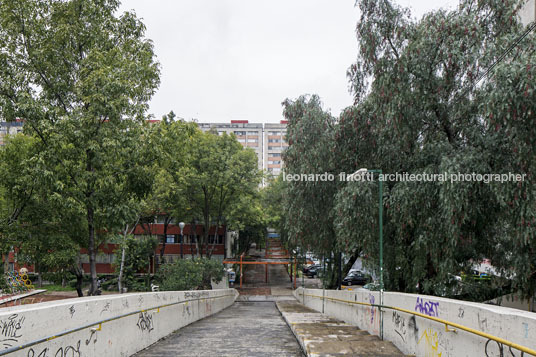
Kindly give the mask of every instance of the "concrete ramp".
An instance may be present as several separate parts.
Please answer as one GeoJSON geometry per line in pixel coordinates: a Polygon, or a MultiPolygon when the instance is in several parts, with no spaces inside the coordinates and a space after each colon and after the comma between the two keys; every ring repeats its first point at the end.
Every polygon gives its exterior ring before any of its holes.
{"type": "Polygon", "coordinates": [[[155,357],[178,356],[191,357],[195,356],[210,357],[264,356],[269,357],[278,356],[299,357],[303,356],[302,352],[292,333],[288,328],[273,303],[259,302],[241,303],[237,301],[234,305],[212,316],[196,322],[172,334],[145,350],[138,353],[134,357],[155,357]]]}
{"type": "Polygon", "coordinates": [[[307,356],[337,356],[342,355],[375,356],[405,356],[391,342],[385,341],[381,341],[377,336],[371,335],[366,331],[358,329],[357,327],[329,317],[316,311],[304,306],[296,301],[282,301],[276,303],[277,307],[299,342],[307,356]]]}

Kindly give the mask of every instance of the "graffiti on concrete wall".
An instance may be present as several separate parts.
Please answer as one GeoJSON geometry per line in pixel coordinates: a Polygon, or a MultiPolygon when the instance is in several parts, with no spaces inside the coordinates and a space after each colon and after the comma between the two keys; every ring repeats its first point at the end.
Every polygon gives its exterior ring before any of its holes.
{"type": "MultiPolygon", "coordinates": [[[[371,325],[374,324],[375,312],[375,307],[371,306],[370,309],[370,323],[371,325]]],[[[370,304],[374,305],[375,303],[375,296],[371,294],[369,294],[369,300],[370,304]]]]}
{"type": "Polygon", "coordinates": [[[515,350],[508,346],[504,346],[504,345],[496,341],[492,340],[488,340],[485,345],[485,353],[486,357],[524,357],[524,352],[515,350]]]}
{"type": "Polygon", "coordinates": [[[406,341],[407,328],[406,319],[396,311],[393,311],[392,316],[392,321],[394,325],[394,329],[395,333],[397,333],[404,342],[406,341]]]}
{"type": "Polygon", "coordinates": [[[81,341],[80,340],[74,345],[68,345],[60,347],[54,352],[47,347],[46,347],[41,350],[37,348],[37,351],[32,348],[28,349],[27,357],[81,357],[82,355],[80,349],[81,341]]]}
{"type": "Polygon", "coordinates": [[[143,332],[144,331],[150,332],[154,329],[153,320],[153,316],[147,312],[140,312],[138,319],[137,325],[139,329],[143,332]]]}
{"type": "Polygon", "coordinates": [[[425,357],[441,357],[443,352],[439,352],[439,337],[437,332],[431,328],[427,328],[423,333],[418,341],[419,345],[422,341],[425,345],[425,357]]]}
{"type": "Polygon", "coordinates": [[[415,308],[415,311],[426,315],[434,317],[438,317],[439,316],[439,312],[438,308],[439,306],[439,302],[427,301],[426,302],[423,298],[417,297],[415,308]]]}
{"type": "Polygon", "coordinates": [[[206,291],[193,291],[189,292],[185,292],[184,294],[184,298],[187,299],[192,299],[207,298],[209,297],[209,293],[206,291]]]}
{"type": "Polygon", "coordinates": [[[25,316],[20,316],[20,318],[18,314],[12,314],[6,319],[0,320],[0,329],[1,327],[0,336],[0,342],[3,347],[6,348],[12,347],[14,343],[17,343],[19,338],[22,337],[21,329],[22,329],[25,320],[25,316]]]}

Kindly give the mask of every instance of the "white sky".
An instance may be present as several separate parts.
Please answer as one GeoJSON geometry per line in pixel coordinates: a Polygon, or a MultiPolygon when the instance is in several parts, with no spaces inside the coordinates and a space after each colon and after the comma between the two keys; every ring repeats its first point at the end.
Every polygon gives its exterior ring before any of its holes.
{"type": "MultiPolygon", "coordinates": [[[[302,94],[319,94],[326,108],[335,116],[352,103],[345,71],[356,60],[357,42],[354,31],[360,13],[351,0],[123,0],[121,11],[134,10],[147,27],[147,37],[153,40],[158,61],[161,65],[161,84],[150,104],[150,111],[157,119],[172,110],[185,120],[196,119],[200,122],[228,122],[232,119],[246,119],[252,122],[278,122],[283,119],[281,102],[287,98],[295,99],[302,94]]],[[[428,11],[442,7],[456,7],[458,0],[396,0],[400,5],[409,6],[414,16],[419,17],[428,11]]]]}

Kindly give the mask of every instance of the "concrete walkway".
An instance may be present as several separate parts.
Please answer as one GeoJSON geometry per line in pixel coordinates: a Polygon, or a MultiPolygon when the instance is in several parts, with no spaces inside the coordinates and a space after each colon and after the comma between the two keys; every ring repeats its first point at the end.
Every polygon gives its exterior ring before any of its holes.
{"type": "Polygon", "coordinates": [[[316,311],[304,306],[296,301],[286,301],[282,302],[277,302],[277,306],[280,311],[308,356],[335,356],[348,355],[365,357],[382,356],[404,356],[390,341],[381,341],[377,336],[371,335],[366,331],[358,329],[357,327],[329,317],[316,311]]]}
{"type": "Polygon", "coordinates": [[[234,305],[212,316],[185,327],[135,355],[139,357],[184,356],[303,356],[301,349],[294,336],[273,302],[236,302],[234,305]]]}

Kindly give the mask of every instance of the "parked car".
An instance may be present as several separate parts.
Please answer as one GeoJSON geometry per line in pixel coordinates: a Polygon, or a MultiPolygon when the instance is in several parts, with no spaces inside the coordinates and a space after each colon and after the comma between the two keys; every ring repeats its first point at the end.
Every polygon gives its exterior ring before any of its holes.
{"type": "Polygon", "coordinates": [[[305,275],[311,278],[314,278],[318,276],[322,268],[320,265],[313,265],[315,266],[311,266],[305,273],[305,275]]]}
{"type": "Polygon", "coordinates": [[[360,271],[354,271],[349,274],[343,279],[342,284],[343,285],[347,286],[356,285],[364,285],[368,283],[368,279],[367,276],[360,271]]]}
{"type": "Polygon", "coordinates": [[[307,274],[308,270],[319,267],[321,266],[318,264],[314,264],[312,265],[311,265],[303,267],[302,272],[306,274],[307,274]]]}

